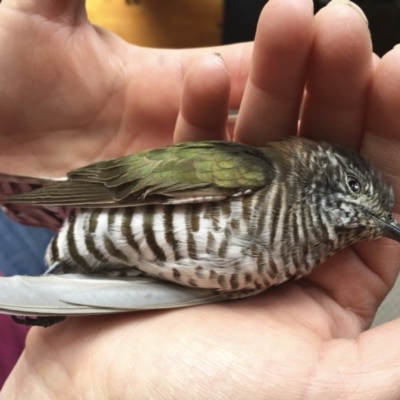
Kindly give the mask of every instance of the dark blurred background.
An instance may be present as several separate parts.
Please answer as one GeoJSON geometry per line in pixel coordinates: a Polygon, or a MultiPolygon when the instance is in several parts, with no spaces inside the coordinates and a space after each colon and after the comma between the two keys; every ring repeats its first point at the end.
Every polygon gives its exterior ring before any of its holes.
{"type": "MultiPolygon", "coordinates": [[[[129,42],[142,46],[164,48],[181,48],[211,46],[229,43],[248,41],[253,40],[259,14],[268,0],[85,0],[89,18],[92,22],[114,32],[129,42]]],[[[400,43],[400,0],[354,0],[364,11],[368,19],[375,52],[381,56],[391,49],[396,44],[400,43]]],[[[315,12],[327,4],[329,0],[314,0],[315,12]]]]}
{"type": "MultiPolygon", "coordinates": [[[[373,43],[374,52],[381,56],[391,49],[400,42],[400,0],[352,0],[362,8],[368,19],[373,43]]],[[[255,30],[258,17],[263,7],[268,2],[265,0],[225,0],[224,5],[223,43],[231,43],[252,40],[254,37],[255,30]]],[[[314,0],[315,12],[316,12],[330,1],[320,0],[314,0]]]]}

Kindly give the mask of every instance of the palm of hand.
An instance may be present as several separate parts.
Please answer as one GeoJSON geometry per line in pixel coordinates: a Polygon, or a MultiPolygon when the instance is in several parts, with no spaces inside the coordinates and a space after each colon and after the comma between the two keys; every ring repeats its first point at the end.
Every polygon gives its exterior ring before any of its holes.
{"type": "MultiPolygon", "coordinates": [[[[386,240],[359,244],[338,254],[304,280],[272,289],[260,296],[235,302],[209,305],[187,309],[69,320],[49,330],[33,329],[28,338],[26,353],[8,384],[8,390],[18,390],[18,377],[28,369],[35,368],[35,377],[50,390],[74,390],[84,396],[90,390],[94,398],[125,396],[133,391],[147,397],[175,397],[208,398],[262,398],[265,393],[277,399],[285,389],[285,398],[336,398],[360,385],[367,393],[370,388],[368,371],[374,370],[376,361],[370,350],[382,340],[382,329],[361,333],[371,321],[378,306],[396,277],[399,248],[386,240]]],[[[22,74],[16,69],[10,79],[16,84],[2,97],[18,99],[18,109],[25,117],[17,121],[16,100],[2,107],[2,126],[0,166],[12,167],[10,156],[21,169],[21,159],[45,146],[54,149],[55,159],[50,156],[43,162],[34,157],[33,164],[38,170],[49,168],[62,172],[71,161],[68,155],[60,160],[60,149],[76,146],[80,149],[73,163],[85,163],[139,149],[169,143],[179,108],[180,90],[190,94],[190,85],[183,84],[182,60],[191,60],[195,52],[164,52],[130,48],[112,35],[79,21],[77,26],[54,31],[54,25],[45,21],[44,26],[52,35],[38,29],[37,35],[46,37],[39,48],[49,49],[47,67],[43,68],[42,57],[26,60],[32,69],[26,82],[17,84],[22,74]],[[143,71],[167,77],[161,86],[143,78],[143,71]],[[50,51],[58,42],[63,61],[50,51]],[[130,66],[129,57],[135,58],[135,66],[130,66]],[[40,102],[37,97],[37,87],[41,88],[40,102]]],[[[400,168],[393,170],[398,144],[396,133],[398,113],[385,89],[389,85],[383,78],[398,55],[394,51],[380,62],[374,72],[368,32],[353,10],[344,6],[328,8],[316,18],[315,27],[304,3],[299,2],[297,14],[288,12],[284,1],[271,1],[262,18],[254,49],[253,64],[235,132],[236,138],[254,144],[292,132],[297,123],[297,113],[303,90],[302,83],[308,71],[308,93],[302,118],[301,134],[354,146],[361,144],[364,152],[383,170],[399,176],[400,168]],[[338,14],[352,21],[345,31],[331,23],[338,14]],[[294,45],[273,40],[285,35],[298,38],[294,45]],[[272,15],[284,14],[285,24],[273,23],[272,15]],[[325,48],[339,46],[342,54],[325,48]],[[265,35],[267,29],[276,29],[275,35],[265,35]],[[372,79],[371,100],[366,97],[372,79]],[[271,71],[274,79],[268,77],[264,70],[271,71]],[[308,53],[312,41],[314,51],[308,53]],[[348,54],[355,54],[349,62],[348,54]]],[[[0,70],[11,69],[27,49],[13,50],[0,61],[0,70]]],[[[243,84],[235,80],[242,72],[233,68],[233,94],[229,104],[237,104],[243,84]]],[[[222,137],[223,131],[204,124],[199,135],[196,125],[192,132],[199,137],[212,130],[222,137]]],[[[223,55],[235,65],[235,49],[231,48],[223,55]]],[[[222,110],[229,103],[226,92],[220,99],[222,110]]],[[[391,85],[400,85],[400,76],[393,76],[392,70],[391,85]]],[[[201,117],[214,117],[209,109],[201,117]]],[[[5,32],[16,28],[14,22],[5,32]]],[[[18,25],[28,27],[28,21],[18,25]]]]}
{"type": "MultiPolygon", "coordinates": [[[[0,34],[0,42],[4,43],[0,67],[7,77],[7,85],[3,85],[1,90],[0,125],[0,168],[3,172],[62,175],[68,170],[102,159],[115,157],[148,148],[170,144],[180,106],[180,97],[187,64],[204,51],[177,51],[147,50],[131,45],[109,32],[91,25],[87,20],[83,10],[78,10],[77,4],[56,6],[46,13],[38,6],[39,10],[23,10],[10,8],[5,0],[0,12],[3,30],[0,34]],[[40,43],[39,47],[32,48],[31,43],[40,43]],[[30,166],[25,165],[28,157],[30,166]]],[[[196,77],[188,83],[197,85],[196,77]]],[[[226,123],[223,112],[219,119],[226,123]]],[[[228,52],[239,53],[237,49],[228,52]]]]}
{"type": "MultiPolygon", "coordinates": [[[[47,20],[41,15],[32,15],[28,12],[12,10],[2,6],[1,10],[5,26],[1,39],[3,43],[15,40],[19,46],[9,48],[2,58],[0,68],[7,73],[10,83],[2,91],[2,97],[6,100],[1,108],[2,132],[1,138],[3,153],[16,159],[15,163],[22,164],[21,158],[31,153],[35,161],[44,146],[53,146],[58,159],[61,152],[63,159],[58,166],[56,160],[48,156],[42,166],[33,164],[32,169],[49,168],[62,167],[72,152],[78,152],[77,159],[85,156],[94,157],[110,138],[104,138],[101,130],[95,136],[99,140],[98,148],[90,149],[91,154],[78,154],[81,152],[88,153],[86,142],[95,137],[94,131],[112,111],[107,109],[108,99],[120,92],[124,77],[117,75],[118,63],[118,55],[113,53],[107,61],[107,48],[91,26],[77,19],[77,29],[73,30],[65,21],[47,20]],[[36,51],[30,48],[27,36],[34,42],[42,43],[42,47],[36,51]],[[14,142],[10,139],[15,135],[19,137],[18,150],[13,147],[14,142]]],[[[118,131],[118,121],[115,117],[109,127],[113,133],[118,131]]]]}

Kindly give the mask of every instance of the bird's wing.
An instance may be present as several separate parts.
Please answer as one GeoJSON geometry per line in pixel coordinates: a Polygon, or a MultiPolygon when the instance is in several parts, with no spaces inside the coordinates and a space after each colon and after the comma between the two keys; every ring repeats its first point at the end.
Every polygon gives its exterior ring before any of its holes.
{"type": "Polygon", "coordinates": [[[10,194],[21,193],[36,189],[45,186],[50,186],[55,184],[59,182],[67,180],[67,177],[59,178],[49,178],[39,177],[25,176],[15,175],[0,173],[0,196],[10,194]]]}
{"type": "MultiPolygon", "coordinates": [[[[65,207],[49,206],[37,207],[28,205],[12,204],[3,204],[2,208],[9,217],[22,224],[39,227],[44,227],[55,230],[59,230],[70,211],[65,207]]],[[[18,195],[49,186],[53,185],[61,181],[64,181],[68,178],[41,178],[25,176],[19,176],[0,173],[0,203],[8,196],[18,195]]]]}
{"type": "Polygon", "coordinates": [[[120,158],[100,162],[69,172],[67,180],[23,194],[10,196],[0,201],[4,204],[23,204],[64,206],[94,208],[103,207],[121,207],[160,203],[171,204],[221,200],[230,196],[240,195],[253,192],[270,184],[275,176],[275,170],[271,161],[261,149],[232,142],[191,142],[137,153],[120,158]]]}
{"type": "Polygon", "coordinates": [[[65,274],[63,275],[23,276],[0,277],[0,313],[27,316],[54,316],[91,315],[143,310],[177,308],[221,301],[222,298],[210,290],[191,288],[145,277],[125,278],[107,277],[96,275],[65,274]]]}

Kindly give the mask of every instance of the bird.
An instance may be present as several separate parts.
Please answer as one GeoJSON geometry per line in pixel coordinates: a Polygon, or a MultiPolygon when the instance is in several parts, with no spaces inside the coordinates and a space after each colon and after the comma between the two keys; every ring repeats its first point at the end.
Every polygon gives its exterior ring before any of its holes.
{"type": "Polygon", "coordinates": [[[18,321],[30,325],[48,326],[70,315],[86,315],[189,306],[248,297],[289,280],[302,278],[338,251],[359,241],[387,237],[400,242],[400,226],[393,216],[394,195],[392,187],[386,183],[379,171],[354,150],[325,142],[318,142],[299,137],[290,137],[259,148],[230,141],[208,141],[188,142],[139,152],[122,157],[98,162],[71,171],[63,178],[51,179],[0,174],[0,204],[18,221],[35,225],[47,223],[59,230],[48,246],[45,258],[49,268],[44,275],[34,277],[20,276],[0,278],[0,312],[15,315],[18,321]]]}

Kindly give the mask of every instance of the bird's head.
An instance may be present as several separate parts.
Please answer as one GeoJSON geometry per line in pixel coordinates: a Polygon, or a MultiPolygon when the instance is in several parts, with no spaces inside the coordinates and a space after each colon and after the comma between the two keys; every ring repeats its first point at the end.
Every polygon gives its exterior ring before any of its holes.
{"type": "Polygon", "coordinates": [[[323,216],[334,228],[337,234],[346,236],[347,244],[353,243],[359,240],[375,238],[383,236],[400,242],[400,226],[393,217],[394,194],[392,188],[384,180],[380,172],[359,154],[353,150],[325,143],[319,143],[306,141],[303,154],[309,153],[300,161],[309,171],[308,180],[308,195],[312,196],[323,216]]]}

